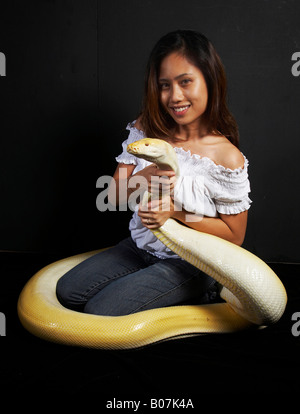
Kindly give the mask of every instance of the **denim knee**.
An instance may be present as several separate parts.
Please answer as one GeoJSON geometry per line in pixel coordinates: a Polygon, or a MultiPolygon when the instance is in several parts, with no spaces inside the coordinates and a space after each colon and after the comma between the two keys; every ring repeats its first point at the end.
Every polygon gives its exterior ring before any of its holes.
{"type": "Polygon", "coordinates": [[[62,305],[66,307],[70,306],[69,305],[70,298],[71,294],[70,284],[66,283],[64,278],[63,277],[59,279],[56,286],[56,294],[57,298],[62,305]]]}
{"type": "Polygon", "coordinates": [[[63,277],[58,280],[56,288],[56,295],[59,302],[65,307],[69,309],[76,310],[81,310],[85,303],[86,302],[83,297],[78,296],[74,291],[74,287],[72,283],[66,278],[63,277]]]}

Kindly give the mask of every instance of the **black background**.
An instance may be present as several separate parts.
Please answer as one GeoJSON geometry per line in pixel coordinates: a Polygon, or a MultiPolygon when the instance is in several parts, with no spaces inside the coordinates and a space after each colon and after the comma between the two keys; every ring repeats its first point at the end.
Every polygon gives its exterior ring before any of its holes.
{"type": "MultiPolygon", "coordinates": [[[[7,336],[0,338],[3,357],[0,384],[2,391],[5,385],[17,395],[21,390],[34,389],[46,394],[65,395],[68,391],[75,395],[98,395],[100,407],[104,405],[106,393],[111,397],[140,395],[157,397],[165,392],[172,398],[195,396],[205,400],[208,393],[217,394],[221,391],[243,394],[246,388],[249,395],[288,392],[294,396],[297,389],[298,341],[291,333],[291,315],[300,310],[299,275],[299,186],[298,182],[300,78],[292,75],[292,54],[300,50],[300,3],[295,0],[113,0],[107,1],[53,0],[7,1],[0,2],[0,51],[6,55],[6,76],[0,78],[0,218],[1,282],[0,311],[6,314],[7,336]],[[165,33],[178,28],[200,30],[213,42],[225,65],[229,89],[229,105],[239,124],[242,151],[250,161],[251,198],[253,202],[250,212],[245,247],[272,265],[288,288],[289,304],[283,320],[273,328],[253,334],[194,338],[157,345],[144,350],[116,353],[69,348],[40,341],[23,330],[16,316],[16,301],[22,287],[36,270],[55,259],[113,244],[127,235],[130,212],[99,212],[96,208],[96,179],[103,175],[112,175],[116,166],[114,157],[120,153],[121,143],[126,136],[126,124],[137,117],[140,109],[145,65],[153,44],[165,33]],[[192,379],[195,375],[199,380],[199,386],[192,379]]],[[[209,399],[213,408],[217,399],[209,399]]]]}
{"type": "Polygon", "coordinates": [[[225,65],[229,86],[229,105],[239,124],[242,150],[250,161],[251,197],[253,201],[245,246],[266,261],[299,262],[298,179],[300,78],[292,75],[292,54],[300,50],[299,2],[293,1],[234,0],[226,1],[207,0],[121,1],[72,0],[15,1],[1,1],[0,34],[0,49],[7,57],[7,77],[1,77],[1,149],[0,153],[1,183],[1,200],[0,249],[18,251],[72,253],[101,247],[115,242],[126,234],[129,213],[109,212],[101,213],[96,209],[95,200],[100,190],[96,188],[96,179],[103,175],[112,175],[116,166],[114,158],[120,151],[120,144],[126,135],[125,126],[139,114],[145,64],[153,44],[166,32],[179,28],[195,29],[204,32],[215,45],[225,65]],[[103,232],[105,225],[109,222],[111,231],[103,232]]]}

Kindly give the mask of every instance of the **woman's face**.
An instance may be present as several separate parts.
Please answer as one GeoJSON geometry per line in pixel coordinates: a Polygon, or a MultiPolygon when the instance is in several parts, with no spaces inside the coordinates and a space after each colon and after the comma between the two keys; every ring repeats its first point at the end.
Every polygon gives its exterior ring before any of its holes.
{"type": "Polygon", "coordinates": [[[159,78],[160,95],[161,101],[164,107],[178,125],[196,125],[199,129],[199,121],[207,108],[208,94],[207,87],[204,76],[201,71],[184,57],[177,53],[172,53],[163,59],[160,69],[159,78]]]}

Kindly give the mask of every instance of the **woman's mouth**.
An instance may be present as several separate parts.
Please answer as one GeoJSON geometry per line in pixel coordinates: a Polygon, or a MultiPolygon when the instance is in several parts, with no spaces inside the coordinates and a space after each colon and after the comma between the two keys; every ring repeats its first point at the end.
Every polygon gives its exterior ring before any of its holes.
{"type": "Polygon", "coordinates": [[[186,106],[181,106],[171,107],[171,108],[173,112],[176,116],[181,116],[185,115],[188,110],[189,109],[191,105],[184,105],[186,106]]]}

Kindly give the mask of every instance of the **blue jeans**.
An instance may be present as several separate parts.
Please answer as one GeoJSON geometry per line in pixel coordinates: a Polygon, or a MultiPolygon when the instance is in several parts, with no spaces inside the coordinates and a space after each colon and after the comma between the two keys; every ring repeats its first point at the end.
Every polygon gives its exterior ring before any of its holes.
{"type": "Polygon", "coordinates": [[[138,248],[131,238],[127,238],[112,248],[97,254],[84,261],[67,272],[57,283],[57,298],[65,307],[93,314],[116,316],[134,313],[139,311],[180,304],[191,303],[206,303],[210,302],[209,293],[215,285],[214,280],[187,262],[178,258],[159,259],[146,251],[138,248]]]}

